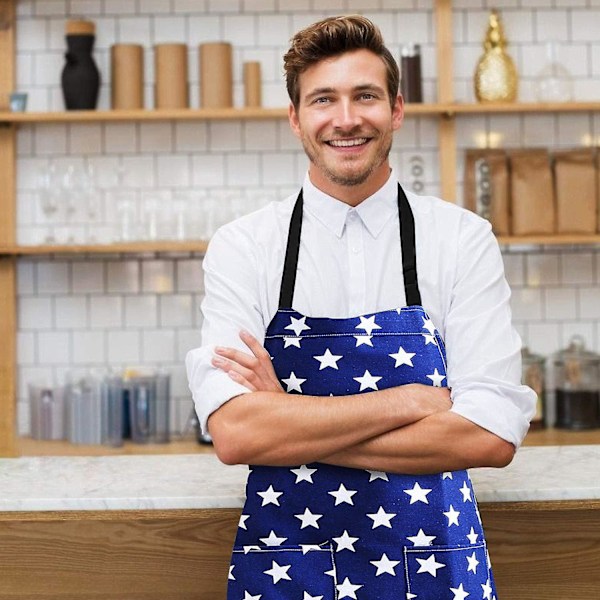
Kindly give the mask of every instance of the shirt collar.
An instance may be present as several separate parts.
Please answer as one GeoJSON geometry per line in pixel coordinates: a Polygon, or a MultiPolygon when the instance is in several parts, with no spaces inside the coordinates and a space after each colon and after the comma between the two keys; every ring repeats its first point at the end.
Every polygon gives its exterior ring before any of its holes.
{"type": "Polygon", "coordinates": [[[376,238],[380,234],[388,220],[392,217],[398,215],[397,204],[397,179],[393,169],[388,179],[384,185],[372,195],[364,200],[355,208],[321,191],[312,184],[308,173],[306,174],[303,186],[304,207],[327,228],[338,237],[342,235],[348,216],[351,211],[357,214],[372,237],[376,238]]]}

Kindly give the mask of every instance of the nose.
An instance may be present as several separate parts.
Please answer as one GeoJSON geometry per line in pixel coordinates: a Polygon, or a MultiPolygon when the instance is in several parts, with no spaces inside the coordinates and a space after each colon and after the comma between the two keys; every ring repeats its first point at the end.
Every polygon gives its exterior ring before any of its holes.
{"type": "Polygon", "coordinates": [[[350,131],[360,125],[362,121],[359,108],[349,99],[342,99],[337,103],[336,112],[332,122],[333,127],[342,131],[350,131]]]}

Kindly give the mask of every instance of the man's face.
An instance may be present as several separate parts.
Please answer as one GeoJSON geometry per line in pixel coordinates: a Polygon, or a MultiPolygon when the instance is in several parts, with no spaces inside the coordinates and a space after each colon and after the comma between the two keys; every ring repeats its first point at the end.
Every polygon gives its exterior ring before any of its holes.
{"type": "Polygon", "coordinates": [[[354,186],[378,180],[385,173],[385,181],[389,175],[388,155],[392,144],[393,131],[399,128],[402,121],[402,101],[397,97],[392,110],[387,89],[386,69],[382,59],[370,51],[361,49],[330,58],[313,65],[300,75],[300,99],[298,109],[290,108],[290,123],[293,131],[300,139],[311,162],[310,171],[311,179],[315,185],[326,191],[332,186],[354,186]]]}

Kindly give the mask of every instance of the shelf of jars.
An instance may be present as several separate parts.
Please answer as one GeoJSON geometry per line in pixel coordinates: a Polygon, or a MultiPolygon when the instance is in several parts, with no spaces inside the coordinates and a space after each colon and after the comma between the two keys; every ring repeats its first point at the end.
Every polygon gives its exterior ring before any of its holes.
{"type": "Polygon", "coordinates": [[[146,241],[104,244],[57,244],[0,246],[0,256],[21,256],[52,255],[59,254],[63,255],[86,254],[113,254],[178,253],[205,253],[209,242],[201,240],[188,240],[186,241],[146,241]]]}
{"type": "MultiPolygon", "coordinates": [[[[44,112],[14,112],[6,111],[0,112],[0,123],[26,124],[31,123],[59,123],[143,121],[256,120],[273,120],[287,118],[288,108],[271,108],[168,109],[110,110],[83,110],[44,112]]],[[[600,111],[600,102],[585,102],[519,103],[408,103],[404,105],[406,115],[425,116],[452,116],[462,114],[528,113],[589,112],[600,111]]]]}

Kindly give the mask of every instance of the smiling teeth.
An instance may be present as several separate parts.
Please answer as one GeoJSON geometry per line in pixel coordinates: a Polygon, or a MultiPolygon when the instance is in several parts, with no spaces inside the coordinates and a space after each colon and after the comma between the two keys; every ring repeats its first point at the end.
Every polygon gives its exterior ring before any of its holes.
{"type": "Polygon", "coordinates": [[[329,141],[329,144],[338,147],[348,147],[361,145],[367,142],[367,138],[355,138],[357,139],[345,140],[333,140],[329,141]]]}

